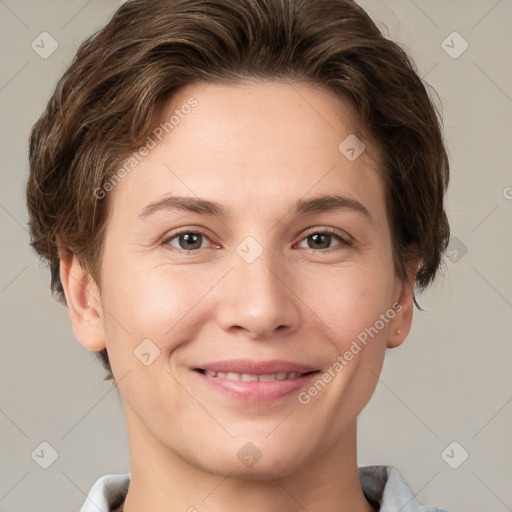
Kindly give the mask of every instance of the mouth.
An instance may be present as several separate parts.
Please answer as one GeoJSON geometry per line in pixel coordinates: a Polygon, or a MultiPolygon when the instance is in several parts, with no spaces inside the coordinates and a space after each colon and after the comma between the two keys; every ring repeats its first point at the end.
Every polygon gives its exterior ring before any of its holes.
{"type": "Polygon", "coordinates": [[[258,374],[216,371],[197,368],[194,370],[210,377],[240,381],[248,382],[279,381],[290,380],[295,379],[312,374],[319,373],[319,370],[314,370],[306,372],[278,372],[266,374],[258,374]]]}
{"type": "Polygon", "coordinates": [[[276,360],[263,362],[247,360],[232,360],[206,364],[192,368],[194,374],[198,376],[201,383],[221,397],[246,403],[257,404],[267,404],[280,400],[297,392],[303,387],[308,385],[315,375],[320,373],[320,370],[309,366],[287,361],[280,361],[276,360]]]}

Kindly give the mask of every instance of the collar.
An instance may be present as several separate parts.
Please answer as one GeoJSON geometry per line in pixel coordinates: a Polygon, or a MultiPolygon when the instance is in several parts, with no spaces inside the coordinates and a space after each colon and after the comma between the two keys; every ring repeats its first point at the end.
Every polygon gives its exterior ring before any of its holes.
{"type": "MultiPolygon", "coordinates": [[[[422,506],[418,504],[412,491],[398,470],[393,466],[374,465],[359,468],[359,476],[363,493],[372,506],[380,512],[447,512],[446,510],[430,506],[422,506]]],[[[122,474],[111,474],[103,476],[96,481],[79,512],[112,512],[123,503],[128,490],[131,472],[122,474]]]]}

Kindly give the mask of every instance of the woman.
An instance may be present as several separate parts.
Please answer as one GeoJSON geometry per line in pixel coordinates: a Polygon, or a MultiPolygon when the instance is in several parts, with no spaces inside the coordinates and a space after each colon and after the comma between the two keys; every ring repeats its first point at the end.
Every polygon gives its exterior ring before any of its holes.
{"type": "Polygon", "coordinates": [[[351,0],[318,0],[170,1],[142,0],[125,2],[102,30],[82,44],[31,135],[28,201],[33,247],[51,263],[53,291],[67,304],[78,341],[99,356],[123,397],[130,444],[131,472],[123,475],[107,475],[96,482],[82,509],[133,512],[140,510],[317,511],[440,510],[419,505],[398,470],[390,466],[357,467],[356,420],[375,388],[387,349],[401,345],[411,328],[415,289],[428,287],[438,271],[450,232],[442,201],[448,182],[448,161],[436,112],[407,55],[394,43],[384,38],[366,13],[351,0]]]}

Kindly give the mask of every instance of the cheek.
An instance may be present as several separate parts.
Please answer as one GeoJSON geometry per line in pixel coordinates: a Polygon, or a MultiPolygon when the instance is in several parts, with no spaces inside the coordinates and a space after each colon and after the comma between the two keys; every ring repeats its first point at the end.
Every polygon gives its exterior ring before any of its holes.
{"type": "Polygon", "coordinates": [[[318,273],[314,280],[308,279],[303,292],[303,296],[308,298],[307,302],[332,333],[336,333],[337,339],[346,341],[354,338],[366,328],[374,325],[381,315],[391,308],[395,283],[391,257],[387,258],[383,257],[378,262],[378,258],[370,263],[354,263],[345,267],[335,268],[326,273],[318,273]]]}
{"type": "MultiPolygon", "coordinates": [[[[335,280],[331,279],[329,291],[322,302],[321,317],[324,323],[330,329],[324,328],[325,337],[330,339],[333,351],[329,356],[329,366],[326,370],[332,377],[331,391],[322,398],[326,410],[338,411],[342,408],[351,417],[357,415],[370,398],[375,388],[382,366],[386,350],[386,341],[390,323],[396,313],[393,307],[393,292],[394,282],[393,275],[385,265],[376,265],[357,270],[348,271],[342,276],[339,272],[335,280]]],[[[334,422],[339,421],[333,417],[334,422]]]]}
{"type": "Polygon", "coordinates": [[[106,331],[110,349],[129,364],[134,362],[127,359],[135,348],[145,339],[150,339],[158,348],[162,355],[171,352],[180,342],[192,338],[200,324],[196,321],[202,300],[215,285],[222,273],[210,270],[200,272],[195,265],[183,265],[173,268],[163,265],[141,265],[145,258],[118,258],[114,263],[105,258],[105,268],[111,268],[103,280],[103,300],[106,331]],[[129,344],[133,350],[126,350],[129,344]]]}

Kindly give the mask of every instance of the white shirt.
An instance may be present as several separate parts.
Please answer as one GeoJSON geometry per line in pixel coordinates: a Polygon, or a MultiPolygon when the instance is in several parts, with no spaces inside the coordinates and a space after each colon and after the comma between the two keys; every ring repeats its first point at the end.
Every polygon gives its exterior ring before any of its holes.
{"type": "MultiPolygon", "coordinates": [[[[359,468],[359,475],[362,489],[365,496],[372,506],[381,512],[449,512],[433,506],[422,506],[418,504],[412,491],[398,470],[393,466],[367,466],[359,468]]],[[[111,512],[123,502],[127,492],[130,480],[130,473],[106,475],[96,481],[79,512],[111,512]]]]}

